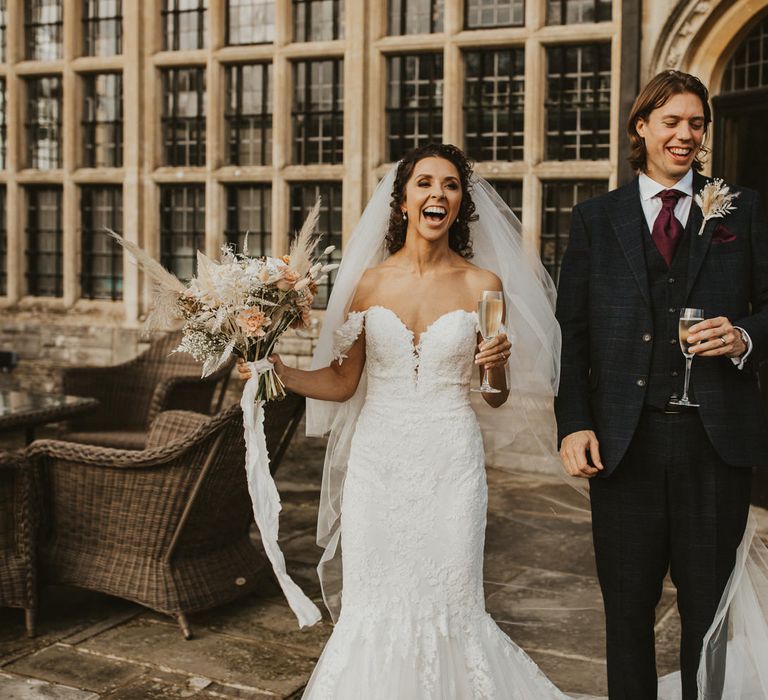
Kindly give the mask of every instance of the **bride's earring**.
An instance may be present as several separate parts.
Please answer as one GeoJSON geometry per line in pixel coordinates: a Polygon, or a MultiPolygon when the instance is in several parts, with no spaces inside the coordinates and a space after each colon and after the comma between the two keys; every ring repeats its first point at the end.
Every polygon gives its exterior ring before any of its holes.
{"type": "Polygon", "coordinates": [[[407,221],[407,213],[408,212],[404,211],[402,213],[402,219],[404,222],[407,221]]]}

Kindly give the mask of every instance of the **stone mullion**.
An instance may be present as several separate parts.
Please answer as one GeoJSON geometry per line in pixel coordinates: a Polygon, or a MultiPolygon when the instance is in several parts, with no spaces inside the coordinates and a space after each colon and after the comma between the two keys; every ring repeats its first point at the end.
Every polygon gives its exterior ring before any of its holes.
{"type": "MultiPolygon", "coordinates": [[[[123,34],[122,38],[123,68],[122,76],[123,88],[123,237],[137,245],[141,245],[141,226],[146,204],[142,195],[142,165],[143,161],[142,116],[146,103],[142,90],[142,74],[145,64],[140,37],[143,17],[143,6],[139,1],[123,4],[123,34]]],[[[137,266],[130,261],[130,255],[123,254],[123,302],[126,322],[132,323],[138,320],[140,312],[140,297],[139,274],[137,266]]]]}
{"type": "Polygon", "coordinates": [[[208,11],[208,52],[206,66],[206,177],[205,214],[206,224],[205,253],[217,260],[224,238],[225,218],[226,212],[223,191],[216,179],[215,172],[222,163],[223,145],[224,106],[225,102],[224,87],[224,68],[216,58],[216,53],[224,44],[225,5],[224,0],[210,0],[208,11]]]}
{"type": "Polygon", "coordinates": [[[79,23],[75,20],[79,14],[75,0],[64,0],[63,48],[64,66],[61,75],[62,99],[62,173],[63,177],[62,192],[63,266],[63,295],[65,307],[73,305],[79,296],[80,286],[78,275],[81,245],[78,238],[79,232],[78,189],[71,177],[77,167],[79,139],[78,98],[80,93],[77,74],[73,71],[71,60],[76,57],[79,41],[79,23]]]}
{"type": "Polygon", "coordinates": [[[342,239],[345,244],[363,210],[365,202],[365,153],[366,141],[365,80],[367,72],[365,39],[366,33],[365,28],[368,6],[367,0],[358,0],[358,2],[346,4],[345,25],[346,49],[343,68],[344,80],[344,174],[342,190],[343,205],[342,224],[342,239]]]}
{"type": "Polygon", "coordinates": [[[7,301],[11,304],[16,304],[23,294],[24,268],[24,221],[23,190],[19,185],[17,179],[18,172],[22,164],[23,134],[23,91],[21,81],[15,70],[17,59],[23,49],[23,35],[20,30],[23,20],[23,7],[21,3],[12,2],[7,4],[6,59],[6,107],[7,111],[6,174],[6,227],[7,301]]]}
{"type": "MultiPolygon", "coordinates": [[[[143,62],[139,72],[142,81],[141,92],[144,108],[141,112],[140,129],[142,141],[137,150],[140,155],[140,185],[143,207],[140,218],[141,223],[142,247],[160,261],[160,201],[159,186],[155,183],[153,175],[162,162],[162,144],[161,119],[163,100],[160,72],[155,64],[154,56],[162,48],[162,24],[159,4],[154,0],[143,0],[141,22],[131,28],[137,35],[136,40],[143,62]]],[[[141,275],[141,312],[146,312],[151,306],[153,289],[147,275],[141,275]]]]}
{"type": "Polygon", "coordinates": [[[284,49],[290,44],[292,32],[291,19],[292,15],[291,0],[275,0],[275,48],[273,62],[273,83],[271,87],[273,98],[273,168],[272,191],[272,252],[275,257],[288,253],[288,234],[290,227],[290,211],[289,186],[285,178],[284,169],[291,163],[291,107],[293,86],[291,65],[284,49]]]}

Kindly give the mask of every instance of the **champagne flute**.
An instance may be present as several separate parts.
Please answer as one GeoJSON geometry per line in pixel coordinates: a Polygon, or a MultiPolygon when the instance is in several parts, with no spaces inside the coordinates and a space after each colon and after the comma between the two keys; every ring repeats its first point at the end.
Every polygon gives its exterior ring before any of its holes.
{"type": "MultiPolygon", "coordinates": [[[[482,298],[478,303],[478,319],[480,332],[484,340],[489,340],[497,335],[500,329],[503,312],[503,297],[502,292],[485,290],[482,294],[482,298]]],[[[482,383],[479,388],[473,388],[471,391],[487,393],[501,393],[501,391],[491,386],[488,380],[488,369],[484,367],[482,383]]]]}
{"type": "Polygon", "coordinates": [[[686,362],[683,396],[679,399],[674,397],[669,400],[669,404],[674,406],[695,407],[700,405],[690,401],[688,395],[691,367],[693,354],[690,350],[691,346],[688,342],[689,332],[691,327],[705,319],[704,312],[702,309],[690,308],[681,308],[678,326],[678,333],[680,346],[686,362]]]}

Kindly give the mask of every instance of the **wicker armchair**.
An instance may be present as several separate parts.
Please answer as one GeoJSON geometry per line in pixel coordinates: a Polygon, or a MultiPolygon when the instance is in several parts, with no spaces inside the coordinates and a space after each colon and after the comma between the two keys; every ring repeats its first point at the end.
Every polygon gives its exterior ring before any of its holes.
{"type": "Polygon", "coordinates": [[[149,427],[154,419],[161,411],[177,409],[209,414],[213,400],[213,412],[218,412],[221,407],[228,380],[234,365],[234,358],[206,379],[200,379],[201,365],[185,353],[170,353],[181,342],[179,333],[171,333],[154,340],[147,351],[130,361],[112,367],[74,367],[66,369],[63,374],[63,389],[65,394],[96,397],[100,402],[100,410],[69,422],[65,440],[86,444],[138,450],[145,448],[149,427]]]}
{"type": "Polygon", "coordinates": [[[35,510],[32,506],[33,481],[30,465],[21,459],[19,455],[0,451],[0,606],[24,608],[26,626],[29,636],[33,636],[37,603],[36,590],[36,574],[34,554],[35,510]]]}
{"type": "MultiPolygon", "coordinates": [[[[131,451],[50,440],[35,441],[27,450],[28,457],[42,469],[48,523],[41,544],[41,559],[46,581],[78,586],[125,598],[176,618],[186,639],[192,636],[185,613],[212,608],[257,589],[257,575],[264,561],[249,537],[252,514],[244,470],[245,447],[240,406],[235,405],[213,417],[182,411],[162,412],[154,421],[144,451],[131,451]]],[[[265,423],[270,454],[281,456],[303,412],[304,400],[292,395],[282,402],[268,405],[265,423]],[[294,408],[286,425],[287,406],[294,408]]]]}

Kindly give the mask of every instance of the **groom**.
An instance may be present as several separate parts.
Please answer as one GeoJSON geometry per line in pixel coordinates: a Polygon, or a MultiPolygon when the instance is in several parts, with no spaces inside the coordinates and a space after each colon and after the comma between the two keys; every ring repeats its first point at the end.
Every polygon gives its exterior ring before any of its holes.
{"type": "Polygon", "coordinates": [[[700,174],[704,140],[711,117],[707,89],[696,77],[670,70],[653,78],[635,101],[628,123],[631,158],[639,176],[627,185],[575,207],[560,277],[557,315],[563,331],[562,374],[556,408],[561,458],[569,474],[589,478],[595,552],[606,617],[608,679],[610,700],[655,700],[657,693],[653,619],[667,569],[675,585],[682,628],[680,659],[684,700],[697,699],[697,671],[704,636],[710,625],[733,566],[748,514],[752,466],[764,463],[768,454],[768,423],[758,387],[757,364],[768,356],[768,233],[755,192],[738,189],[729,214],[714,218],[706,200],[703,208],[692,199],[711,181],[700,174]],[[689,397],[699,408],[685,408],[668,404],[671,397],[682,395],[685,362],[678,341],[678,317],[685,306],[702,309],[706,320],[690,328],[693,358],[689,397]]]}

